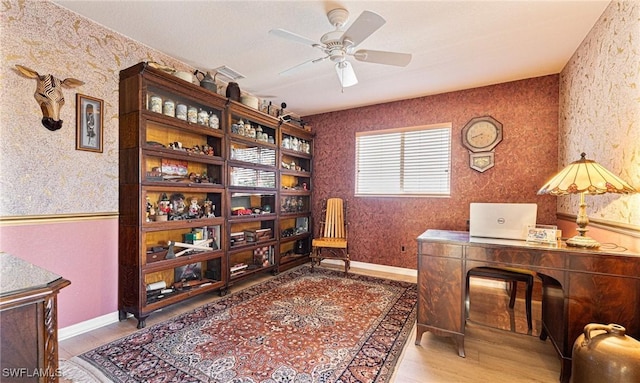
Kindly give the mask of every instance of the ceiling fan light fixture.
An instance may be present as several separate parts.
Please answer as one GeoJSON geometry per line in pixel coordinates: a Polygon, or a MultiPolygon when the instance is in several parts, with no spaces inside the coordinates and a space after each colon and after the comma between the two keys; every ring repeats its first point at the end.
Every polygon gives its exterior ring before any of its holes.
{"type": "Polygon", "coordinates": [[[230,68],[225,65],[219,67],[214,69],[215,72],[228,78],[233,81],[245,78],[245,76],[234,70],[230,68]]]}
{"type": "Polygon", "coordinates": [[[335,66],[338,77],[341,84],[342,88],[344,88],[356,85],[358,81],[352,66],[348,61],[343,61],[342,62],[338,62],[335,66]]]}

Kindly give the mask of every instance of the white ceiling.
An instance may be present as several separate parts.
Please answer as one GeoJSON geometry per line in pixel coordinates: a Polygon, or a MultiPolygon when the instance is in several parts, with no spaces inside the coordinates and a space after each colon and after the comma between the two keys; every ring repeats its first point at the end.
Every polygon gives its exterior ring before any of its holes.
{"type": "Polygon", "coordinates": [[[286,102],[290,110],[302,116],[392,101],[559,73],[608,5],[610,1],[339,1],[100,1],[54,0],[58,4],[109,28],[202,70],[210,70],[225,64],[247,77],[238,81],[241,89],[261,97],[269,97],[275,103],[286,102]],[[376,12],[388,22],[357,47],[361,49],[385,50],[414,54],[407,68],[360,62],[350,58],[359,81],[357,85],[342,90],[332,63],[328,60],[310,66],[294,75],[283,76],[278,73],[304,62],[324,55],[317,49],[270,35],[268,30],[282,28],[316,41],[332,29],[325,12],[338,7],[346,8],[351,13],[346,28],[365,10],[376,12]]]}

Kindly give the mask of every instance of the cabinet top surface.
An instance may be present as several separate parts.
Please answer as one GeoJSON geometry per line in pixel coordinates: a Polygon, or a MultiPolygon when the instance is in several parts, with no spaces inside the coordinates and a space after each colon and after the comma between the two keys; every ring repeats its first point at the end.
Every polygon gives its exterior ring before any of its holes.
{"type": "Polygon", "coordinates": [[[640,254],[623,248],[619,251],[615,250],[597,249],[589,249],[573,247],[568,247],[564,241],[558,241],[558,246],[552,246],[543,244],[539,244],[516,240],[508,240],[488,238],[470,237],[468,232],[430,229],[420,235],[416,240],[424,242],[444,242],[461,245],[476,245],[486,247],[500,247],[505,246],[512,247],[557,251],[580,254],[607,255],[613,255],[640,258],[640,254]]]}
{"type": "Polygon", "coordinates": [[[0,296],[4,296],[23,291],[44,287],[61,278],[61,276],[32,264],[26,261],[6,253],[0,253],[1,274],[0,275],[0,296]]]}

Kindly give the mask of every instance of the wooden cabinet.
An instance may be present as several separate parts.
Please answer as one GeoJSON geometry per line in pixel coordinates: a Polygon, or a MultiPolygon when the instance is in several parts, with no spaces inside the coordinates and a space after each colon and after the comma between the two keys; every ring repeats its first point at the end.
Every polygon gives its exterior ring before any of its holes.
{"type": "Polygon", "coordinates": [[[227,134],[229,149],[228,171],[229,177],[228,193],[229,205],[227,226],[229,234],[229,282],[234,283],[258,272],[271,271],[276,274],[278,270],[277,250],[278,246],[276,232],[278,219],[277,202],[278,169],[277,165],[278,153],[276,140],[279,129],[279,120],[239,103],[230,101],[227,111],[226,125],[228,126],[227,134]]]}
{"type": "MultiPolygon", "coordinates": [[[[438,335],[452,337],[458,346],[458,354],[464,358],[464,328],[465,324],[464,311],[464,278],[462,265],[463,247],[455,244],[420,243],[418,258],[418,332],[431,331],[438,335]]],[[[415,344],[419,344],[420,337],[418,337],[415,344]]]]}
{"type": "Polygon", "coordinates": [[[0,349],[0,366],[3,382],[58,382],[60,374],[58,366],[57,311],[57,293],[71,283],[55,274],[5,253],[0,254],[2,288],[0,292],[0,331],[2,335],[0,349]]]}
{"type": "Polygon", "coordinates": [[[120,72],[119,197],[119,313],[122,321],[130,312],[138,319],[138,327],[144,327],[146,318],[154,311],[192,296],[216,290],[224,295],[230,284],[258,272],[279,270],[308,262],[311,237],[311,196],[312,136],[310,132],[156,69],[141,63],[120,72]]]}
{"type": "Polygon", "coordinates": [[[280,269],[293,267],[308,261],[311,250],[312,221],[311,217],[312,169],[313,137],[309,132],[287,125],[283,125],[280,131],[280,155],[278,164],[280,171],[280,198],[279,203],[280,221],[278,233],[280,240],[280,269]]]}
{"type": "Polygon", "coordinates": [[[542,340],[550,339],[562,363],[560,381],[566,383],[570,379],[572,347],[577,337],[583,333],[584,326],[590,323],[614,323],[625,326],[627,335],[640,339],[640,254],[627,251],[615,252],[565,247],[561,242],[557,248],[529,244],[519,241],[497,241],[500,243],[482,243],[470,241],[468,233],[436,230],[428,230],[418,238],[418,281],[419,289],[416,344],[419,344],[424,331],[431,331],[436,334],[452,337],[457,344],[459,356],[464,356],[466,274],[473,268],[484,266],[522,268],[535,271],[542,282],[542,340]]]}
{"type": "Polygon", "coordinates": [[[229,208],[227,226],[229,246],[228,250],[229,282],[233,283],[252,274],[269,270],[275,273],[309,261],[310,245],[310,219],[311,175],[312,157],[311,153],[312,137],[311,133],[239,103],[230,101],[226,112],[227,139],[229,155],[228,162],[229,183],[227,188],[229,208]],[[295,141],[295,151],[291,145],[295,141]]]}
{"type": "Polygon", "coordinates": [[[154,311],[189,297],[226,287],[225,227],[226,195],[225,135],[223,131],[210,126],[204,115],[221,119],[225,108],[226,99],[142,63],[121,72],[120,76],[119,191],[119,311],[121,320],[130,312],[138,319],[138,328],[144,327],[146,318],[154,311]]]}

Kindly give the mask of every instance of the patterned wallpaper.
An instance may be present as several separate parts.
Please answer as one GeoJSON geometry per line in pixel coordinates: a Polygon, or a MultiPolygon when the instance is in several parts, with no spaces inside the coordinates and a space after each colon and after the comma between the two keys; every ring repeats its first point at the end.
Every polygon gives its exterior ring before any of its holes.
{"type": "MultiPolygon", "coordinates": [[[[534,195],[537,189],[558,168],[576,159],[583,151],[636,186],[640,185],[640,50],[640,3],[613,1],[561,74],[309,117],[316,134],[314,202],[317,208],[320,198],[336,194],[350,200],[351,239],[354,260],[411,268],[415,267],[415,237],[428,228],[465,230],[469,201],[538,202],[540,223],[554,223],[556,207],[561,212],[575,214],[577,199],[534,195]],[[352,198],[355,131],[430,124],[450,121],[454,129],[452,197],[438,199],[402,198],[390,199],[352,198]],[[460,130],[470,118],[489,114],[504,124],[505,139],[496,149],[496,166],[482,174],[469,169],[467,152],[460,144],[460,130]]],[[[118,106],[118,72],[140,61],[155,61],[184,70],[190,69],[184,64],[46,1],[14,1],[4,1],[0,13],[0,82],[0,216],[117,212],[118,169],[117,156],[118,106]],[[66,102],[60,115],[64,122],[62,130],[50,132],[40,124],[41,112],[33,97],[35,81],[18,75],[14,64],[21,64],[44,74],[50,73],[60,78],[73,77],[86,82],[82,87],[64,90],[66,102]],[[104,153],[95,153],[75,150],[75,96],[76,92],[105,100],[104,153]]],[[[632,196],[601,196],[588,198],[590,217],[640,226],[640,195],[632,196]]]]}
{"type": "Polygon", "coordinates": [[[0,18],[1,37],[0,52],[2,63],[0,67],[0,184],[0,216],[10,216],[118,212],[118,71],[141,61],[155,61],[184,70],[191,69],[171,58],[49,2],[41,1],[7,1],[2,3],[0,18]],[[17,63],[43,74],[51,74],[60,79],[71,77],[84,81],[85,85],[72,89],[64,89],[65,105],[61,108],[62,129],[52,132],[41,125],[42,112],[33,95],[36,88],[35,80],[21,76],[15,68],[17,63]],[[76,121],[75,98],[77,93],[104,100],[104,137],[103,154],[75,150],[76,121]]]}
{"type": "Polygon", "coordinates": [[[314,220],[318,223],[321,200],[329,196],[338,196],[348,200],[350,254],[355,261],[410,268],[416,268],[416,237],[427,229],[466,230],[470,202],[538,202],[538,223],[555,224],[556,197],[536,195],[537,190],[557,169],[558,74],[542,77],[426,97],[306,117],[316,135],[314,143],[314,220]],[[452,123],[452,189],[451,198],[354,198],[355,132],[441,123],[452,123]],[[471,118],[488,115],[503,123],[504,139],[495,149],[495,166],[482,174],[470,169],[468,153],[461,143],[461,130],[471,118]]]}
{"type": "MultiPolygon", "coordinates": [[[[585,152],[588,158],[596,161],[640,190],[640,1],[614,1],[609,6],[560,74],[559,166],[564,166],[580,158],[580,153],[585,152]]],[[[640,231],[640,194],[626,196],[608,194],[597,196],[586,196],[587,212],[590,218],[629,225],[640,231]]],[[[579,199],[578,195],[558,198],[558,212],[576,215],[579,199]]]]}

